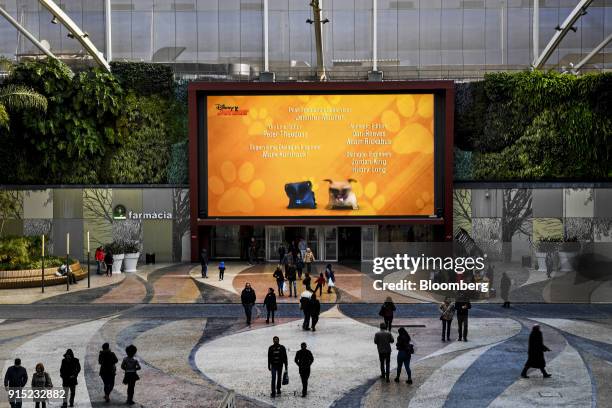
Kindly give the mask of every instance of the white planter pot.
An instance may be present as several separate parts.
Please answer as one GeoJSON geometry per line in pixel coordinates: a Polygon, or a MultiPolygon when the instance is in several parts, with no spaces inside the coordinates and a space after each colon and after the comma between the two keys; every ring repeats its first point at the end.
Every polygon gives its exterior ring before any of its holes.
{"type": "Polygon", "coordinates": [[[547,253],[545,252],[535,252],[535,255],[537,260],[538,268],[537,270],[540,272],[546,272],[546,259],[547,253]]]}
{"type": "Polygon", "coordinates": [[[560,271],[563,272],[567,272],[574,271],[574,261],[578,254],[578,252],[574,251],[568,252],[570,251],[559,251],[559,255],[560,271]]]}
{"type": "Polygon", "coordinates": [[[125,254],[124,261],[124,272],[136,272],[137,268],[137,263],[140,255],[139,251],[138,253],[129,253],[125,254]]]}
{"type": "Polygon", "coordinates": [[[113,274],[117,274],[121,273],[121,269],[125,255],[123,254],[114,254],[113,257],[113,274]]]}

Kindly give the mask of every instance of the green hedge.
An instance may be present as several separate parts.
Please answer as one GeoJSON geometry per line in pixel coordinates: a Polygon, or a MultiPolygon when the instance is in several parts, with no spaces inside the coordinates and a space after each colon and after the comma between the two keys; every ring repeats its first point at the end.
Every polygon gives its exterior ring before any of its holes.
{"type": "MultiPolygon", "coordinates": [[[[479,180],[547,180],[562,179],[585,180],[605,180],[612,177],[612,122],[610,113],[612,108],[612,74],[591,74],[578,77],[568,74],[534,72],[488,74],[483,81],[457,85],[456,104],[456,145],[464,150],[473,152],[472,161],[473,178],[479,180]]],[[[465,174],[456,173],[456,179],[463,179],[465,174]]]]}
{"type": "Polygon", "coordinates": [[[114,61],[110,63],[112,72],[117,78],[123,87],[127,90],[133,91],[137,94],[146,96],[158,94],[167,97],[174,95],[174,76],[172,68],[166,65],[152,63],[138,62],[118,62],[114,61]]]}

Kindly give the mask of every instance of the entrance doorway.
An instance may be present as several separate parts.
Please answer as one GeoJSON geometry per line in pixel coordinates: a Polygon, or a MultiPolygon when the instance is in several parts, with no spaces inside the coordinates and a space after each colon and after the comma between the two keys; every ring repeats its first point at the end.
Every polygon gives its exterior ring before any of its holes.
{"type": "Polygon", "coordinates": [[[297,244],[300,239],[306,239],[306,227],[294,226],[285,226],[284,229],[284,240],[287,246],[293,243],[297,244]]]}
{"type": "Polygon", "coordinates": [[[338,227],[338,262],[361,262],[361,227],[338,227]]]}

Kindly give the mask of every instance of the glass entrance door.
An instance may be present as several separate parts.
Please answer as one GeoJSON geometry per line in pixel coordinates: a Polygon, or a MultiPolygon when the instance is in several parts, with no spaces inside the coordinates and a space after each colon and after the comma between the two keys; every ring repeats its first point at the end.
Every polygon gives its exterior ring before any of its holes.
{"type": "Polygon", "coordinates": [[[373,260],[376,256],[377,228],[376,226],[363,226],[361,229],[361,249],[362,261],[369,261],[373,260]]]}
{"type": "Polygon", "coordinates": [[[337,261],[337,240],[338,236],[337,231],[337,227],[324,227],[324,259],[327,261],[337,261]]]}
{"type": "Polygon", "coordinates": [[[283,226],[266,226],[266,259],[279,261],[278,249],[283,239],[283,226]]]}

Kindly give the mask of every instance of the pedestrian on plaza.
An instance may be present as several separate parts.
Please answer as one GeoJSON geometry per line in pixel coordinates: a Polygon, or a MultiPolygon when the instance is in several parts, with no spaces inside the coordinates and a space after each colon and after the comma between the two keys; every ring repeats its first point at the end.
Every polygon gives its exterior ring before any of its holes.
{"type": "Polygon", "coordinates": [[[380,364],[381,379],[385,379],[387,383],[390,382],[389,378],[390,370],[391,343],[394,343],[394,339],[391,333],[387,329],[387,325],[384,323],[380,323],[380,331],[375,334],[374,338],[374,342],[377,346],[380,364]]]}
{"type": "Polygon", "coordinates": [[[313,295],[313,293],[307,289],[301,294],[300,303],[300,309],[302,310],[304,317],[303,325],[302,326],[303,330],[310,330],[310,300],[313,295]]]}
{"type": "Polygon", "coordinates": [[[104,251],[102,246],[97,247],[95,253],[95,258],[97,269],[96,274],[101,276],[102,272],[102,266],[104,263],[104,258],[105,256],[104,251]]]}
{"type": "Polygon", "coordinates": [[[294,263],[294,260],[293,255],[291,252],[287,252],[281,261],[281,263],[283,266],[284,271],[285,275],[288,273],[288,268],[290,264],[294,263]]]}
{"type": "Polygon", "coordinates": [[[398,331],[398,336],[397,340],[396,347],[398,351],[397,360],[397,374],[395,380],[396,384],[399,381],[401,373],[402,365],[405,367],[406,372],[408,376],[406,383],[412,384],[411,372],[410,365],[411,359],[411,355],[414,354],[414,347],[411,343],[411,338],[404,327],[400,327],[398,331]]]}
{"type": "Polygon", "coordinates": [[[76,276],[73,272],[70,265],[68,265],[64,263],[58,269],[56,273],[57,276],[65,276],[71,285],[72,284],[77,284],[76,276]]]}
{"type": "Polygon", "coordinates": [[[283,376],[283,365],[286,372],[288,369],[288,360],[286,350],[284,346],[280,344],[278,336],[273,336],[273,345],[270,346],[268,352],[268,368],[271,373],[271,397],[274,398],[281,393],[281,388],[283,376]]]}
{"type": "Polygon", "coordinates": [[[277,309],[277,305],[276,296],[273,288],[269,288],[269,290],[264,300],[264,304],[266,308],[267,314],[266,323],[269,324],[270,316],[271,314],[272,319],[272,323],[274,323],[275,312],[277,309]]]}
{"type": "Polygon", "coordinates": [[[257,263],[257,243],[255,237],[251,237],[249,244],[248,253],[248,261],[249,265],[253,265],[253,264],[257,263]]]}
{"type": "Polygon", "coordinates": [[[335,288],[335,284],[336,280],[335,278],[335,274],[330,263],[328,263],[325,270],[325,275],[328,287],[327,291],[328,295],[332,293],[332,288],[335,288]]]}
{"type": "Polygon", "coordinates": [[[304,341],[301,345],[301,349],[297,352],[294,360],[296,364],[299,368],[299,374],[301,379],[302,385],[302,393],[301,395],[303,398],[307,396],[308,386],[308,381],[310,374],[310,368],[314,361],[314,358],[310,350],[307,349],[307,345],[304,341]]]}
{"type": "Polygon", "coordinates": [[[127,356],[123,360],[121,364],[121,369],[124,370],[124,375],[123,384],[127,385],[127,397],[126,404],[131,405],[135,405],[134,398],[135,384],[140,378],[137,373],[141,368],[141,367],[138,361],[135,357],[137,350],[136,346],[132,345],[127,346],[125,350],[127,356]]]}
{"type": "Polygon", "coordinates": [[[511,280],[508,276],[506,272],[503,272],[500,284],[500,290],[503,303],[502,307],[506,308],[510,308],[510,304],[509,297],[511,285],[511,280]]]}
{"type": "Polygon", "coordinates": [[[528,352],[528,359],[521,373],[521,378],[529,378],[527,371],[531,368],[538,368],[542,373],[544,378],[548,378],[552,376],[545,369],[546,364],[545,360],[544,353],[551,350],[543,343],[543,336],[539,325],[535,324],[533,327],[529,337],[528,352]]]}
{"type": "Polygon", "coordinates": [[[552,252],[547,252],[545,260],[547,278],[551,278],[553,270],[554,262],[552,252]]]}
{"type": "Polygon", "coordinates": [[[35,372],[32,377],[31,383],[31,387],[35,394],[33,400],[35,403],[35,408],[46,408],[47,404],[47,398],[41,394],[52,388],[53,386],[50,376],[45,370],[43,363],[38,363],[35,368],[35,372]],[[36,397],[36,391],[40,392],[39,393],[38,397],[36,397]]]}
{"type": "Polygon", "coordinates": [[[468,328],[468,321],[469,311],[471,308],[471,304],[468,297],[460,293],[458,296],[458,299],[455,303],[455,309],[457,314],[458,332],[458,341],[462,341],[467,342],[468,328]]]}
{"type": "Polygon", "coordinates": [[[278,248],[279,262],[280,263],[282,264],[283,261],[287,252],[286,248],[283,242],[281,242],[278,248]]]}
{"type": "Polygon", "coordinates": [[[447,341],[451,341],[450,337],[450,333],[452,322],[454,316],[455,310],[455,304],[448,298],[446,298],[443,303],[439,305],[440,317],[442,324],[442,342],[447,341]]]}
{"type": "Polygon", "coordinates": [[[273,274],[273,276],[275,279],[277,284],[279,296],[284,296],[283,286],[285,281],[285,278],[281,269],[280,266],[277,266],[273,274]]]}
{"type": "Polygon", "coordinates": [[[245,311],[247,325],[250,326],[251,324],[252,313],[252,309],[256,301],[256,293],[252,288],[250,283],[246,281],[245,287],[241,293],[241,301],[245,311]]]}
{"type": "Polygon", "coordinates": [[[208,268],[208,260],[207,249],[203,248],[200,253],[201,270],[201,274],[202,278],[208,278],[207,274],[208,268]]]}
{"type": "Polygon", "coordinates": [[[63,357],[64,357],[61,363],[60,372],[60,376],[62,379],[62,385],[65,393],[62,407],[67,408],[67,402],[69,401],[70,408],[74,406],[74,401],[78,376],[81,371],[81,367],[79,359],[75,358],[72,350],[68,348],[63,357]]]}
{"type": "Polygon", "coordinates": [[[220,261],[219,266],[218,264],[219,274],[219,281],[222,281],[224,278],[224,273],[226,269],[224,261],[220,261]]]}
{"type": "Polygon", "coordinates": [[[103,343],[102,349],[99,353],[98,362],[100,366],[99,374],[102,379],[104,386],[104,398],[105,402],[110,402],[110,394],[115,386],[116,366],[118,359],[114,352],[111,351],[108,343],[103,343]]]}
{"type": "Polygon", "coordinates": [[[307,244],[306,240],[302,237],[300,237],[298,244],[299,255],[303,258],[305,257],[306,252],[307,248],[307,244]]]}
{"type": "MultiPolygon", "coordinates": [[[[9,367],[6,372],[4,378],[4,387],[13,389],[15,391],[21,391],[22,388],[26,386],[28,380],[28,376],[25,368],[21,366],[21,359],[17,358],[14,361],[14,365],[9,367]]],[[[22,403],[21,398],[9,398],[9,403],[11,408],[22,408],[22,403]]]]}
{"type": "Polygon", "coordinates": [[[305,262],[307,272],[310,273],[312,272],[312,264],[315,260],[315,258],[314,254],[310,248],[307,248],[304,257],[304,264],[305,262]]]}
{"type": "Polygon", "coordinates": [[[322,289],[326,282],[326,280],[323,274],[324,273],[320,273],[319,277],[317,278],[315,282],[316,284],[315,288],[313,292],[316,293],[317,290],[319,290],[319,295],[321,298],[322,294],[322,289]]]}
{"type": "Polygon", "coordinates": [[[315,293],[313,293],[310,299],[309,304],[309,309],[311,321],[311,327],[312,331],[316,331],[316,325],[319,319],[320,311],[321,307],[320,302],[317,298],[315,293]]]}
{"type": "Polygon", "coordinates": [[[106,265],[106,276],[108,277],[112,277],[113,272],[112,270],[114,259],[113,255],[110,249],[107,249],[107,250],[104,256],[104,262],[106,265]]]}
{"type": "Polygon", "coordinates": [[[296,267],[298,278],[299,279],[301,280],[304,266],[303,256],[300,254],[298,254],[298,257],[296,261],[296,267]]]}
{"type": "Polygon", "coordinates": [[[381,308],[379,312],[379,316],[383,317],[386,326],[388,331],[390,332],[392,328],[392,324],[394,316],[394,312],[396,311],[396,307],[393,302],[391,297],[387,297],[381,308]]]}
{"type": "Polygon", "coordinates": [[[288,281],[289,291],[289,297],[294,296],[292,297],[297,298],[296,269],[295,264],[292,263],[288,265],[288,268],[286,277],[288,281]]]}
{"type": "Polygon", "coordinates": [[[306,271],[304,279],[302,282],[305,289],[311,292],[313,292],[313,291],[311,287],[311,280],[310,273],[306,271]]]}

